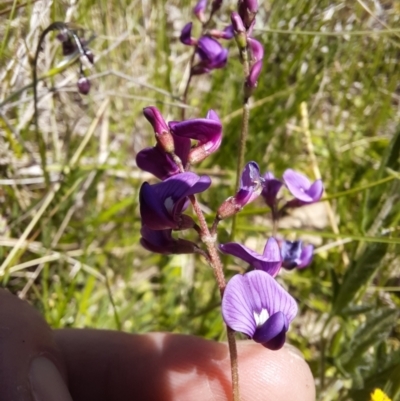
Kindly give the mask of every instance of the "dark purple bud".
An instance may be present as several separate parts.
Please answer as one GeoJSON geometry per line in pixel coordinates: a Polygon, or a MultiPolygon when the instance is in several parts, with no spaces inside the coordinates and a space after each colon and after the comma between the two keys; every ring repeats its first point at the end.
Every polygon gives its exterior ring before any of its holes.
{"type": "Polygon", "coordinates": [[[141,236],[140,242],[143,247],[151,252],[163,254],[188,254],[196,252],[198,248],[196,244],[190,241],[182,239],[176,239],[172,237],[172,229],[164,230],[152,230],[146,226],[143,226],[141,230],[141,236]]]}
{"type": "Polygon", "coordinates": [[[277,241],[272,237],[270,237],[267,242],[264,248],[263,254],[261,255],[239,243],[234,243],[220,244],[219,249],[223,252],[235,256],[243,260],[256,270],[262,270],[274,277],[278,274],[282,263],[281,252],[277,241]]]}
{"type": "Polygon", "coordinates": [[[212,109],[207,114],[206,118],[191,119],[180,122],[170,122],[169,126],[173,134],[179,137],[186,138],[190,138],[198,141],[197,145],[193,148],[191,150],[189,154],[188,161],[192,164],[197,163],[203,160],[218,149],[222,140],[222,125],[217,114],[212,109]]]}
{"type": "Polygon", "coordinates": [[[192,46],[196,44],[197,44],[197,40],[193,38],[192,38],[191,34],[192,28],[192,24],[193,23],[189,22],[184,27],[181,32],[180,39],[180,40],[183,44],[192,46]]]}
{"type": "Polygon", "coordinates": [[[264,55],[264,49],[261,43],[253,38],[248,38],[248,43],[251,50],[252,57],[252,61],[255,62],[263,59],[264,55]]]}
{"type": "Polygon", "coordinates": [[[235,196],[228,198],[219,208],[217,212],[218,219],[223,219],[231,216],[239,212],[243,207],[251,202],[259,196],[262,190],[262,178],[260,177],[258,164],[254,162],[248,162],[244,168],[241,177],[239,189],[235,196]]]}
{"type": "Polygon", "coordinates": [[[230,328],[236,331],[241,332],[269,349],[276,350],[282,347],[285,341],[285,336],[291,322],[297,314],[297,305],[294,299],[277,283],[273,277],[263,271],[256,270],[242,275],[235,275],[228,283],[223,296],[222,303],[222,313],[224,321],[230,328]]]}
{"type": "Polygon", "coordinates": [[[276,203],[278,193],[283,184],[280,180],[276,179],[272,173],[268,172],[263,176],[264,180],[262,184],[262,190],[261,195],[264,199],[267,205],[272,209],[273,209],[276,203]]]}
{"type": "Polygon", "coordinates": [[[77,85],[79,93],[86,95],[89,93],[91,87],[91,83],[90,82],[86,77],[82,76],[78,79],[77,85]]]}
{"type": "Polygon", "coordinates": [[[150,230],[165,230],[169,229],[180,230],[194,227],[194,222],[191,217],[182,214],[187,208],[189,204],[189,196],[198,193],[202,192],[210,186],[212,180],[207,176],[199,176],[190,172],[176,174],[175,175],[158,184],[151,185],[146,182],[142,185],[139,195],[140,207],[140,213],[143,225],[147,226],[150,230]]]}
{"type": "Polygon", "coordinates": [[[256,0],[239,0],[238,5],[238,12],[242,19],[247,30],[251,27],[255,20],[255,17],[258,11],[258,1],[256,0]]]}
{"type": "Polygon", "coordinates": [[[196,5],[193,9],[193,12],[196,16],[201,22],[205,22],[205,19],[204,12],[207,6],[207,0],[199,0],[196,5]]]}
{"type": "Polygon", "coordinates": [[[288,270],[291,270],[295,268],[301,269],[306,267],[312,262],[313,254],[314,247],[311,245],[303,246],[302,241],[283,241],[281,247],[281,253],[283,261],[282,266],[283,267],[288,270]]]}
{"type": "Polygon", "coordinates": [[[295,198],[293,201],[288,202],[287,207],[296,207],[317,202],[321,199],[324,189],[323,184],[321,179],[317,180],[312,183],[310,181],[306,176],[291,169],[287,169],[283,175],[283,179],[286,185],[290,192],[295,198]]]}

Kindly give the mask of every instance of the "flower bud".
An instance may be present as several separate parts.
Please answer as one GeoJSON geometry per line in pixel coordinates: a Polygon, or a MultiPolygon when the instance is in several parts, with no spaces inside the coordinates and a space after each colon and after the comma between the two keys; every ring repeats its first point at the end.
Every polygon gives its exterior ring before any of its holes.
{"type": "Polygon", "coordinates": [[[247,78],[245,84],[245,96],[248,98],[253,94],[254,90],[257,86],[257,81],[262,69],[262,60],[259,60],[251,67],[249,76],[247,78]]]}
{"type": "Polygon", "coordinates": [[[249,30],[255,20],[255,17],[258,11],[258,1],[256,0],[239,0],[238,5],[238,12],[242,19],[247,30],[249,30]]]}
{"type": "Polygon", "coordinates": [[[232,24],[235,35],[235,39],[240,50],[245,49],[247,45],[247,40],[246,29],[240,16],[237,12],[232,12],[231,17],[232,24]]]}
{"type": "Polygon", "coordinates": [[[78,79],[77,85],[79,93],[86,95],[89,93],[91,87],[91,83],[90,82],[86,77],[82,76],[78,79]]]}

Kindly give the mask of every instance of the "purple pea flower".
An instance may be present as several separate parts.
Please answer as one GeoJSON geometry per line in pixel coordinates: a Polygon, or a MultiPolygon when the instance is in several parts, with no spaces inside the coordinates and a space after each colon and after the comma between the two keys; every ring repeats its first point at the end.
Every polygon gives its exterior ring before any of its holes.
{"type": "Polygon", "coordinates": [[[189,138],[179,137],[171,134],[168,126],[159,110],[155,107],[146,107],[143,111],[146,118],[152,125],[156,136],[157,144],[153,147],[146,148],[139,152],[136,157],[136,162],[138,167],[143,170],[151,173],[158,178],[163,180],[180,172],[178,165],[174,161],[170,153],[174,152],[180,159],[185,167],[187,162],[191,146],[191,142],[189,138]]]}
{"type": "Polygon", "coordinates": [[[185,172],[173,176],[160,183],[152,185],[146,182],[141,186],[139,196],[142,225],[146,225],[150,230],[184,229],[194,227],[194,220],[189,216],[181,214],[187,209],[189,202],[188,196],[202,192],[210,186],[212,180],[207,176],[199,176],[191,172],[185,172]]]}
{"type": "Polygon", "coordinates": [[[197,75],[210,72],[211,70],[225,67],[226,63],[227,63],[228,51],[227,49],[223,48],[219,42],[209,36],[203,36],[198,40],[196,52],[200,59],[200,62],[192,68],[192,74],[197,75]]]}
{"type": "Polygon", "coordinates": [[[232,329],[243,333],[255,341],[272,350],[280,349],[283,345],[285,341],[286,333],[291,322],[297,314],[297,305],[294,299],[268,274],[262,271],[257,270],[241,275],[235,275],[228,283],[223,296],[222,303],[222,313],[225,323],[232,329]]]}
{"type": "Polygon", "coordinates": [[[217,114],[213,110],[209,110],[205,118],[201,118],[191,119],[180,122],[170,122],[169,125],[171,132],[176,136],[180,138],[190,138],[198,141],[197,145],[191,149],[188,158],[189,163],[193,164],[201,161],[219,148],[222,140],[222,124],[217,114]]]}
{"type": "Polygon", "coordinates": [[[283,184],[280,180],[276,179],[272,173],[271,172],[267,172],[264,176],[263,178],[264,180],[262,184],[262,190],[261,195],[264,199],[267,205],[273,210],[276,204],[277,195],[279,191],[283,184]]]}
{"type": "Polygon", "coordinates": [[[261,43],[253,38],[248,38],[248,44],[250,47],[252,55],[252,58],[254,62],[261,60],[264,58],[264,49],[261,43]]]}
{"type": "Polygon", "coordinates": [[[256,270],[261,270],[267,273],[273,277],[275,277],[278,273],[282,264],[281,253],[278,243],[274,237],[270,237],[267,242],[264,248],[263,254],[261,255],[241,244],[232,242],[233,243],[220,244],[219,249],[223,252],[235,256],[243,260],[256,270]]]}
{"type": "Polygon", "coordinates": [[[176,239],[172,237],[172,229],[164,230],[152,230],[146,226],[142,226],[141,231],[141,236],[140,242],[143,247],[149,251],[162,254],[187,254],[196,252],[198,248],[196,244],[190,241],[182,239],[176,239]]]}
{"type": "Polygon", "coordinates": [[[296,199],[288,202],[287,207],[294,207],[317,202],[321,199],[324,189],[323,185],[322,180],[318,179],[312,183],[310,181],[306,176],[291,169],[289,169],[284,172],[283,177],[284,182],[291,193],[296,199]]]}
{"type": "Polygon", "coordinates": [[[239,189],[235,196],[233,196],[224,201],[217,211],[217,215],[220,220],[231,216],[240,211],[243,207],[251,202],[259,196],[262,190],[262,179],[260,175],[258,164],[254,162],[248,162],[243,170],[240,181],[239,189]]]}
{"type": "Polygon", "coordinates": [[[191,35],[192,27],[192,22],[188,22],[184,27],[181,32],[180,39],[181,42],[186,45],[192,46],[197,44],[197,40],[192,37],[191,35]]]}
{"type": "Polygon", "coordinates": [[[307,267],[312,261],[313,257],[313,253],[314,247],[311,245],[303,246],[302,241],[283,241],[281,245],[282,267],[288,270],[291,270],[295,268],[301,269],[307,267]]]}

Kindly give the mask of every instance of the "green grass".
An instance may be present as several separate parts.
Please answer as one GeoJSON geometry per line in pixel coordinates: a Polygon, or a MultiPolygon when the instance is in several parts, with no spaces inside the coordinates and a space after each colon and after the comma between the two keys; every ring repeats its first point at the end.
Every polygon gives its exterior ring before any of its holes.
{"type": "MultiPolygon", "coordinates": [[[[179,43],[179,31],[191,18],[192,1],[81,1],[70,9],[62,2],[54,2],[50,9],[37,9],[43,3],[14,0],[0,4],[0,264],[13,254],[0,278],[3,285],[35,305],[53,327],[88,327],[120,329],[130,332],[167,331],[195,334],[214,339],[224,339],[218,294],[210,268],[200,258],[189,255],[169,257],[151,254],[140,248],[137,200],[139,184],[152,178],[135,168],[135,154],[154,141],[150,126],[141,114],[142,107],[155,104],[170,120],[179,119],[186,70],[191,50],[179,43]],[[90,96],[82,97],[76,91],[77,65],[62,67],[63,56],[53,34],[48,36],[38,65],[39,85],[39,128],[46,145],[46,167],[57,189],[52,193],[45,187],[34,129],[31,59],[40,33],[51,22],[67,18],[97,35],[90,47],[96,56],[90,96]]],[[[400,283],[400,221],[399,30],[400,8],[396,1],[276,0],[261,9],[255,36],[266,46],[263,71],[252,102],[247,159],[259,162],[262,171],[271,170],[278,176],[289,166],[312,177],[317,167],[323,176],[333,220],[323,212],[319,220],[290,218],[281,235],[315,241],[318,250],[311,268],[282,275],[282,280],[299,303],[301,312],[290,329],[289,341],[301,349],[314,372],[320,400],[367,400],[373,387],[382,387],[393,400],[400,400],[400,326],[398,318],[400,283]],[[305,102],[316,163],[311,162],[300,107],[305,102]]],[[[220,151],[202,163],[196,171],[207,171],[217,184],[200,199],[211,211],[232,194],[240,123],[242,72],[236,48],[231,41],[228,68],[193,79],[186,116],[204,116],[210,107],[218,112],[224,122],[224,138],[220,151]]],[[[236,240],[262,243],[271,232],[266,210],[260,201],[248,207],[238,219],[236,240]]],[[[217,23],[222,28],[228,23],[233,4],[225,4],[217,23]]],[[[229,239],[230,221],[221,224],[220,242],[229,239]]],[[[237,269],[236,260],[227,260],[228,276],[237,269]]]]}

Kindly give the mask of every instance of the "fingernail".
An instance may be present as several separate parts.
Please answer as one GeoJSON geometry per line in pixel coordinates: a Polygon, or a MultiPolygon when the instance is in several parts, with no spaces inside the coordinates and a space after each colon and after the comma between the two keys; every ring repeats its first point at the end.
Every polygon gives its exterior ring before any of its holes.
{"type": "Polygon", "coordinates": [[[72,400],[67,387],[61,375],[55,365],[48,359],[44,357],[38,357],[32,361],[30,368],[30,380],[33,396],[35,401],[72,401],[72,400]]]}

